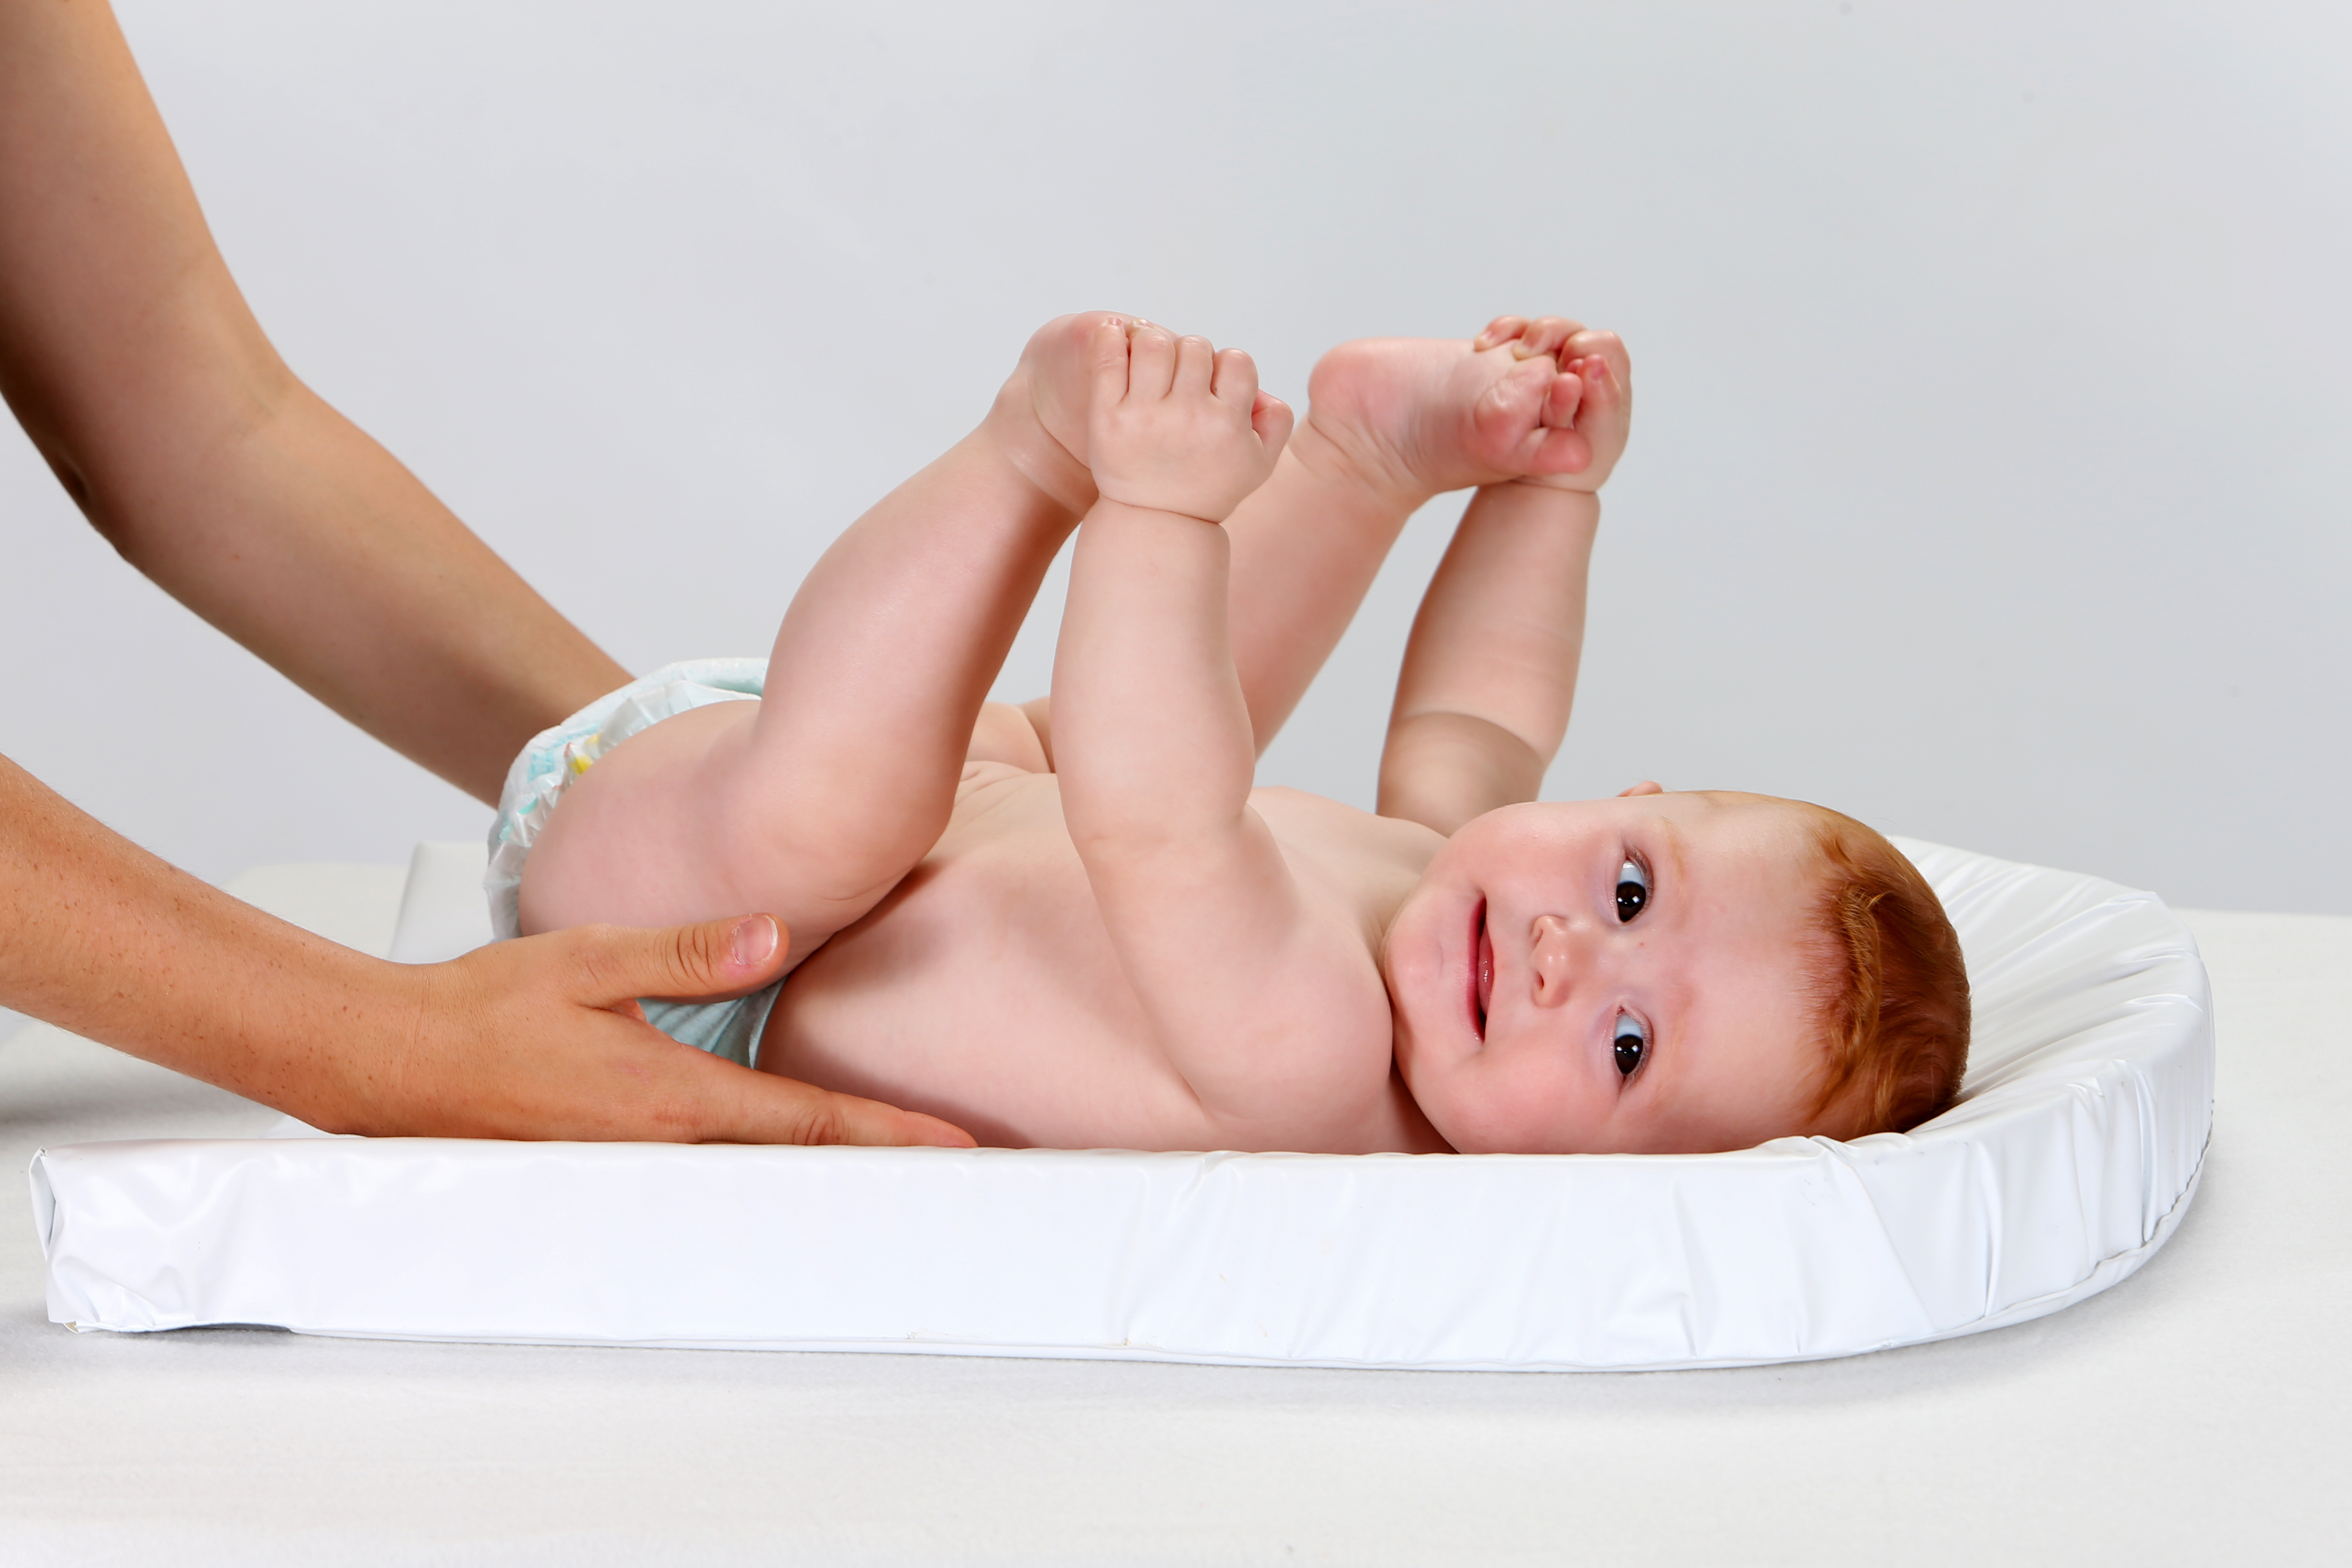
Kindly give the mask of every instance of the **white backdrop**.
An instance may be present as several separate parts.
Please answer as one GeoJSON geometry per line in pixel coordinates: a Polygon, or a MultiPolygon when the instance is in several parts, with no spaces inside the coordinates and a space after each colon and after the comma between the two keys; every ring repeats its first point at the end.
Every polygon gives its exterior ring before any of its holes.
{"type": "MultiPolygon", "coordinates": [[[[123,19],[234,269],[295,369],[401,456],[546,595],[630,666],[764,648],[795,582],[843,521],[973,423],[1032,326],[1061,310],[1121,307],[1247,347],[1294,402],[1322,347],[1363,333],[1468,334],[1498,310],[1570,312],[1624,332],[1636,361],[1635,441],[1608,495],[1582,695],[1550,794],[1605,793],[1642,776],[1818,798],[1891,830],[2109,876],[2194,906],[2348,912],[2347,533],[2352,15],[2339,6],[1727,5],[814,5],[555,0],[129,0],[123,19]]],[[[416,838],[473,836],[488,813],[338,721],[129,572],[82,524],[26,441],[0,436],[0,748],[130,837],[216,880],[259,861],[399,859],[416,838]]],[[[1369,804],[1385,700],[1412,605],[1456,506],[1423,517],[1261,775],[1369,804]]],[[[1044,689],[1059,584],[1042,601],[1001,689],[1044,689]]]]}

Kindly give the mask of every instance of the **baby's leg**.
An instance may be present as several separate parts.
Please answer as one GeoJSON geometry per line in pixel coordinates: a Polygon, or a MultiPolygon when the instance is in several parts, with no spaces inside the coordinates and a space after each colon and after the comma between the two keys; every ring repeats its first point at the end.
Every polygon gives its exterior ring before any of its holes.
{"type": "Polygon", "coordinates": [[[1084,342],[1097,313],[1058,321],[1039,332],[982,426],[854,523],[827,552],[797,591],[775,642],[762,702],[718,704],[668,720],[614,750],[572,787],[531,852],[520,897],[526,931],[594,921],[653,925],[751,910],[772,911],[787,923],[793,963],[873,906],[930,847],[948,821],[977,712],[1047,566],[1092,496],[1091,478],[1054,426],[1086,417],[1084,342]]]}
{"type": "Polygon", "coordinates": [[[1270,742],[1343,634],[1409,515],[1438,493],[1526,477],[1580,471],[1584,464],[1582,439],[1572,429],[1578,397],[1570,363],[1589,354],[1607,355],[1624,379],[1624,353],[1615,338],[1554,317],[1531,322],[1506,316],[1475,340],[1364,340],[1342,345],[1322,357],[1310,379],[1310,407],[1268,482],[1242,503],[1225,526],[1232,543],[1231,628],[1234,655],[1261,752],[1270,742]]]}

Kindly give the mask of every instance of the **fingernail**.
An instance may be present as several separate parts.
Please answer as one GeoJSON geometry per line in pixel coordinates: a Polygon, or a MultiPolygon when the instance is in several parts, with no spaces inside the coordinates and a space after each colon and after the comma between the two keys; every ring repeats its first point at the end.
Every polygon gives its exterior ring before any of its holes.
{"type": "Polygon", "coordinates": [[[752,916],[740,921],[731,931],[731,953],[734,963],[740,967],[755,968],[764,964],[774,954],[778,942],[778,929],[772,918],[765,916],[752,916]]]}

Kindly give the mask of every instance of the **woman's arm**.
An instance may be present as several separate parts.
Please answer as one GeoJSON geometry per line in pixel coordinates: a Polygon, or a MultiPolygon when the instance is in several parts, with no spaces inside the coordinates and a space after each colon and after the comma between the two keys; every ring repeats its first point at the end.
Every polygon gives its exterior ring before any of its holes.
{"type": "Polygon", "coordinates": [[[495,799],[508,764],[530,735],[626,679],[625,673],[551,608],[383,449],[307,388],[279,359],[231,279],[120,30],[103,4],[0,0],[0,391],[88,519],[134,567],[336,710],[404,754],[487,802],[495,799]]]}
{"type": "Polygon", "coordinates": [[[658,931],[593,927],[498,944],[445,964],[408,966],[372,959],[272,918],[171,868],[84,816],[0,758],[0,1004],[272,1106],[329,1131],[538,1139],[967,1144],[946,1122],[751,1071],[667,1038],[644,1022],[634,997],[737,995],[772,980],[783,962],[782,934],[766,916],[658,931]]]}

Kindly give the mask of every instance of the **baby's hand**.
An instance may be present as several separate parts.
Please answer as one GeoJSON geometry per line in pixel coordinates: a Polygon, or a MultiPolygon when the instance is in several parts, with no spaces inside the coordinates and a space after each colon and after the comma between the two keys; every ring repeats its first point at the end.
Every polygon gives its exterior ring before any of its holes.
{"type": "Polygon", "coordinates": [[[1612,332],[1591,330],[1562,318],[1523,319],[1506,315],[1494,321],[1473,344],[1480,352],[1507,343],[1517,360],[1549,357],[1559,369],[1538,418],[1548,431],[1538,456],[1538,470],[1517,482],[1590,492],[1597,491],[1609,477],[1627,443],[1631,411],[1630,361],[1621,340],[1612,332]]]}
{"type": "Polygon", "coordinates": [[[1254,363],[1241,350],[1214,351],[1204,337],[1175,337],[1158,326],[1108,321],[1097,328],[1093,344],[1094,392],[1088,424],[1088,458],[1101,498],[1131,506],[1173,512],[1219,523],[1269,475],[1293,425],[1288,405],[1258,389],[1254,363]]]}

